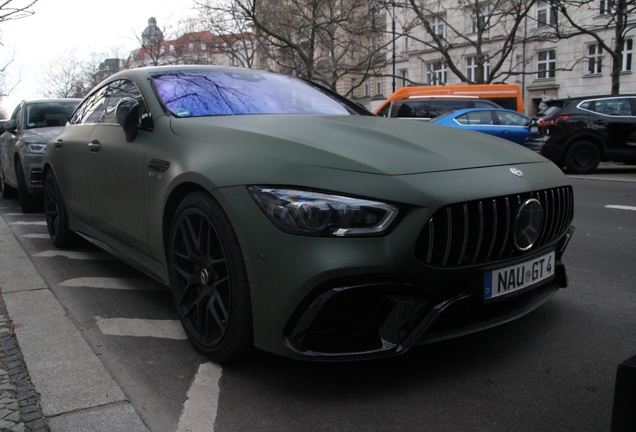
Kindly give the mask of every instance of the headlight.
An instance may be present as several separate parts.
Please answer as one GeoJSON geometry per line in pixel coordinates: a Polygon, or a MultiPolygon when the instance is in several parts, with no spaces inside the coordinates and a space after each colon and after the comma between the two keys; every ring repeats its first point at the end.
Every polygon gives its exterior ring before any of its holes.
{"type": "Polygon", "coordinates": [[[33,153],[37,154],[44,153],[46,148],[46,144],[36,143],[28,143],[27,145],[27,149],[28,153],[33,153]]]}
{"type": "Polygon", "coordinates": [[[356,198],[298,190],[270,188],[255,186],[251,186],[248,190],[261,209],[278,228],[288,233],[313,236],[361,236],[380,235],[387,229],[397,216],[399,209],[389,204],[356,198]]]}

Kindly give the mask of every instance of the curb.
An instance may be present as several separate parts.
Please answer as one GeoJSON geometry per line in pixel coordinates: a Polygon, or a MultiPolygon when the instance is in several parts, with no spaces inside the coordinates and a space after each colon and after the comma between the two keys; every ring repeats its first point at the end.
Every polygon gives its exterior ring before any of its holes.
{"type": "Polygon", "coordinates": [[[49,431],[40,408],[39,394],[36,393],[31,382],[14,334],[11,330],[11,323],[8,319],[4,302],[0,295],[0,430],[10,432],[45,432],[49,431]]]}

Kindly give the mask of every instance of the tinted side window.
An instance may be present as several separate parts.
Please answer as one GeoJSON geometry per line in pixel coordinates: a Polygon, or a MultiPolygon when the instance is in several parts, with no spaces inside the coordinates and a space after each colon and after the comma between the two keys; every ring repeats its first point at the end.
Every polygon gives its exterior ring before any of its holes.
{"type": "Polygon", "coordinates": [[[498,120],[499,124],[503,125],[514,126],[527,126],[527,120],[522,116],[514,113],[506,112],[494,112],[498,120]]]}
{"type": "Polygon", "coordinates": [[[101,114],[102,114],[106,93],[106,88],[101,88],[92,94],[82,102],[73,115],[69,123],[71,124],[94,123],[98,122],[101,114]]]}
{"type": "Polygon", "coordinates": [[[615,116],[632,116],[631,107],[628,98],[615,98],[613,99],[596,100],[593,108],[591,109],[594,111],[601,114],[615,116]]]}
{"type": "Polygon", "coordinates": [[[491,111],[474,111],[464,114],[466,122],[462,124],[473,125],[491,125],[494,123],[491,111]]]}
{"type": "Polygon", "coordinates": [[[99,121],[108,124],[118,124],[115,117],[115,113],[117,105],[122,98],[127,97],[131,97],[137,100],[140,104],[140,118],[143,117],[146,112],[146,105],[138,88],[132,81],[126,80],[118,80],[109,84],[107,90],[104,111],[104,115],[99,121]]]}

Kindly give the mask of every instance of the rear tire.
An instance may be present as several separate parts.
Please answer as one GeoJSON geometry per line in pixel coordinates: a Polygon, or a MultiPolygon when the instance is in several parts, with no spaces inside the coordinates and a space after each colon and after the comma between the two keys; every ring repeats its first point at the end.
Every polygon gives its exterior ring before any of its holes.
{"type": "Polygon", "coordinates": [[[47,171],[44,182],[44,209],[48,231],[51,239],[57,247],[63,248],[75,245],[80,238],[74,232],[69,229],[68,217],[64,202],[56,180],[52,171],[47,171]]]}
{"type": "Polygon", "coordinates": [[[32,213],[42,210],[42,199],[33,195],[28,192],[27,182],[21,161],[17,159],[15,164],[16,178],[18,186],[18,196],[20,205],[24,213],[32,213]]]}
{"type": "Polygon", "coordinates": [[[220,362],[236,360],[250,354],[253,350],[253,327],[249,285],[243,255],[236,235],[227,216],[219,204],[209,195],[203,192],[195,192],[186,196],[177,208],[170,232],[167,254],[171,287],[176,308],[185,331],[191,341],[199,350],[213,361],[220,362]]]}
{"type": "Polygon", "coordinates": [[[578,141],[569,148],[565,157],[565,164],[569,172],[577,174],[589,174],[596,170],[600,162],[600,152],[597,146],[588,141],[578,141]]]}

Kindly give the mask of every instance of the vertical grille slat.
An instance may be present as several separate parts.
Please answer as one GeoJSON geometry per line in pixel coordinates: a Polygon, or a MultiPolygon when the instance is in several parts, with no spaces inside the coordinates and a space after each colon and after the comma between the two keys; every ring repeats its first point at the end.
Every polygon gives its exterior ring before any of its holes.
{"type": "Polygon", "coordinates": [[[463,236],[462,247],[457,264],[460,265],[462,264],[466,251],[468,241],[469,229],[468,212],[468,208],[467,204],[463,204],[463,217],[464,221],[463,228],[463,236]]]}
{"type": "Polygon", "coordinates": [[[490,198],[454,204],[439,209],[429,220],[417,240],[415,253],[418,260],[429,265],[443,267],[455,267],[481,263],[524,255],[561,238],[567,230],[573,217],[573,194],[570,186],[490,198]],[[544,215],[541,233],[534,246],[527,251],[519,251],[514,245],[512,234],[515,218],[521,204],[532,198],[536,199],[541,204],[544,215]]]}
{"type": "Polygon", "coordinates": [[[478,204],[479,224],[479,234],[475,253],[473,258],[472,263],[476,262],[481,251],[481,247],[483,239],[484,227],[484,217],[483,204],[480,200],[478,204]]]}
{"type": "Polygon", "coordinates": [[[452,243],[452,215],[451,208],[447,206],[447,212],[446,210],[447,218],[447,242],[446,249],[443,262],[441,265],[446,266],[450,252],[452,243]]]}
{"type": "Polygon", "coordinates": [[[500,259],[504,254],[508,241],[511,226],[510,201],[507,196],[505,199],[505,204],[506,224],[504,229],[505,235],[504,233],[504,238],[499,256],[500,259]]]}

